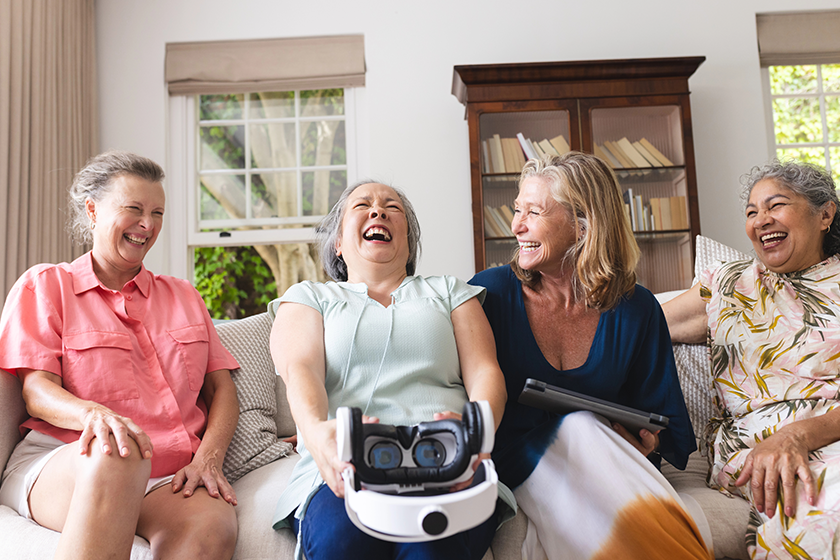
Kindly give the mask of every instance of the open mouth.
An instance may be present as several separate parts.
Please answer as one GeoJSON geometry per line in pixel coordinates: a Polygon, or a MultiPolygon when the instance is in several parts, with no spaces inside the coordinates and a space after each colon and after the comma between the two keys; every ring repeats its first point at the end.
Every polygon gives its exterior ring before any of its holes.
{"type": "Polygon", "coordinates": [[[388,242],[391,240],[391,236],[390,232],[386,229],[378,226],[374,226],[365,231],[363,237],[367,240],[386,242],[388,242]]]}
{"type": "Polygon", "coordinates": [[[538,250],[541,244],[537,242],[530,242],[520,241],[519,243],[520,251],[524,253],[529,253],[538,250]]]}
{"type": "Polygon", "coordinates": [[[782,232],[774,232],[763,235],[761,235],[760,238],[761,243],[765,246],[771,246],[777,243],[786,238],[789,234],[782,232]]]}
{"type": "Polygon", "coordinates": [[[147,238],[143,237],[137,237],[130,234],[125,234],[123,237],[132,244],[142,246],[146,244],[147,238]]]}

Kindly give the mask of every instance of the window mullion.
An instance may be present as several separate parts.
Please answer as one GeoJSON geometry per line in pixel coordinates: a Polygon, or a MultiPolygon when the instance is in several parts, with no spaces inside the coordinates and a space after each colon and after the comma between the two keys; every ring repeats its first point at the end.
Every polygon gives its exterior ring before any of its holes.
{"type": "Polygon", "coordinates": [[[302,154],[301,119],[302,107],[301,109],[300,91],[295,91],[295,134],[296,144],[295,148],[296,158],[296,185],[297,189],[296,204],[296,212],[298,216],[302,216],[303,212],[302,208],[303,190],[302,154]]]}

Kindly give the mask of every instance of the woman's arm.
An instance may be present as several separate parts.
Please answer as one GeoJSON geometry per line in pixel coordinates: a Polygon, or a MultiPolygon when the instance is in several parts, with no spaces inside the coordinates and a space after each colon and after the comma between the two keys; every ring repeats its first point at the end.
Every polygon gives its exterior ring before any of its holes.
{"type": "Polygon", "coordinates": [[[805,492],[809,503],[814,506],[818,492],[813,474],[809,467],[809,453],[840,440],[840,409],[835,409],[821,416],[795,421],[781,428],[754,447],[745,461],[743,469],[735,484],[739,486],[749,482],[757,509],[772,518],[775,512],[778,497],[780,481],[786,516],[793,516],[796,512],[796,483],[797,477],[805,486],[805,492]]]}
{"type": "Polygon", "coordinates": [[[120,456],[127,457],[130,453],[128,443],[129,438],[134,439],[146,459],[150,458],[153,450],[151,440],[143,430],[129,418],[121,416],[103,405],[78,398],[62,387],[61,377],[45,371],[20,368],[17,373],[23,384],[22,395],[30,416],[41,419],[57,427],[80,431],[79,454],[86,454],[91,441],[95,438],[99,440],[104,454],[111,454],[109,433],[114,435],[120,456]]]}
{"type": "Polygon", "coordinates": [[[204,486],[212,497],[223,496],[224,500],[234,505],[237,503],[235,493],[223,473],[222,468],[225,455],[238,423],[239,405],[235,386],[228,370],[218,370],[206,374],[201,393],[208,410],[207,425],[200,444],[190,464],[177,472],[172,482],[173,493],[183,489],[185,498],[191,496],[197,487],[204,486]]]}
{"type": "Polygon", "coordinates": [[[696,283],[692,288],[673,299],[661,305],[668,325],[672,341],[679,343],[702,343],[706,341],[706,337],[708,322],[706,311],[706,303],[700,296],[700,283],[696,283]]]}
{"type": "Polygon", "coordinates": [[[344,490],[341,474],[350,464],[338,460],[336,444],[336,422],[328,420],[328,398],[325,387],[326,368],[323,317],[318,311],[305,305],[296,303],[282,303],[277,310],[270,337],[270,349],[276,369],[286,386],[286,394],[292,414],[307,450],[311,453],[323,479],[338,497],[343,497],[344,490]]]}
{"type": "Polygon", "coordinates": [[[494,414],[495,427],[498,428],[502,418],[507,398],[504,376],[498,364],[492,330],[479,301],[474,297],[456,308],[451,313],[462,376],[467,393],[471,401],[487,400],[494,414]]]}

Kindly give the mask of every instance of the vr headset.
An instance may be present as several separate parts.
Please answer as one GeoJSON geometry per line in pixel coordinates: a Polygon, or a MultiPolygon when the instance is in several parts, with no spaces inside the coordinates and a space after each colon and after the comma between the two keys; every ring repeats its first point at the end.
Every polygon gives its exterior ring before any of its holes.
{"type": "Polygon", "coordinates": [[[342,407],[337,410],[337,447],[340,460],[353,463],[355,470],[347,468],[343,474],[345,489],[345,508],[351,521],[364,532],[381,539],[396,542],[419,542],[444,538],[479,525],[492,515],[496,503],[498,478],[492,461],[486,459],[474,470],[479,453],[490,453],[494,443],[494,424],[492,410],[486,401],[465,403],[461,420],[445,420],[421,423],[414,426],[397,426],[363,423],[361,411],[357,408],[342,407]],[[472,478],[470,487],[451,493],[448,488],[472,478]]]}

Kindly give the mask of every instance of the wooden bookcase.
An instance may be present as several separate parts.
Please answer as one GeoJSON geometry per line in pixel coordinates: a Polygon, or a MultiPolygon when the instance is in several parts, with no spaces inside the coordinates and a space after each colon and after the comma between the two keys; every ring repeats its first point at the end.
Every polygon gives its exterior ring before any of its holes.
{"type": "Polygon", "coordinates": [[[500,209],[513,203],[517,190],[518,172],[510,167],[495,170],[493,138],[516,138],[518,132],[535,143],[562,135],[571,149],[598,154],[613,165],[626,199],[628,211],[642,253],[637,281],[655,293],[689,287],[693,276],[694,240],[700,230],[688,80],[706,57],[671,58],[454,66],[452,92],[465,106],[469,132],[475,260],[477,271],[508,262],[516,245],[515,238],[498,228],[500,209]],[[646,152],[654,157],[633,162],[621,148],[627,141],[642,152],[651,145],[663,158],[658,158],[652,149],[646,152]],[[617,142],[625,165],[608,150],[617,142]]]}

